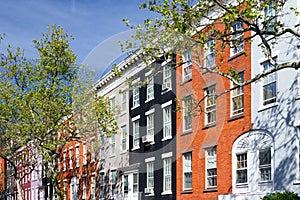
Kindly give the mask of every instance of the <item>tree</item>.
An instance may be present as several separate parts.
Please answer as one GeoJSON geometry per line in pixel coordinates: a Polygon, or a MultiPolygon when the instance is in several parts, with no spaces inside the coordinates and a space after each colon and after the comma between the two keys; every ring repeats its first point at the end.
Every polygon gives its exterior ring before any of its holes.
{"type": "MultiPolygon", "coordinates": [[[[11,177],[14,182],[10,183],[12,187],[17,186],[18,195],[18,199],[24,199],[21,184],[22,179],[35,170],[39,170],[38,166],[42,164],[47,167],[47,175],[56,184],[57,171],[56,160],[60,154],[63,147],[73,140],[78,140],[89,135],[83,135],[88,132],[85,127],[79,125],[96,123],[97,127],[103,127],[107,128],[113,120],[103,122],[96,117],[105,112],[104,116],[109,115],[110,111],[105,104],[103,97],[98,98],[92,88],[94,81],[90,78],[92,73],[76,64],[76,55],[70,47],[70,42],[74,38],[64,31],[63,28],[57,25],[51,25],[40,40],[33,40],[34,47],[38,53],[38,58],[30,60],[26,58],[23,50],[9,46],[6,53],[0,53],[0,150],[0,157],[7,163],[6,176],[11,177]],[[85,114],[91,122],[80,123],[82,122],[73,116],[79,116],[80,119],[86,119],[85,114]],[[64,133],[63,130],[67,130],[65,135],[58,137],[59,133],[64,133]],[[70,126],[74,121],[77,122],[77,126],[70,126]],[[41,157],[43,163],[39,162],[41,157]],[[19,173],[21,169],[23,173],[19,173]]],[[[109,130],[113,132],[116,128],[112,125],[109,130]]],[[[57,194],[60,194],[59,187],[56,187],[57,194]]]]}
{"type": "MultiPolygon", "coordinates": [[[[280,62],[273,58],[273,49],[280,39],[294,38],[293,45],[297,45],[300,41],[300,34],[298,26],[289,27],[284,24],[283,17],[288,15],[292,18],[296,18],[300,12],[294,7],[286,7],[288,0],[236,0],[232,1],[212,0],[148,0],[139,7],[155,12],[157,16],[154,20],[150,19],[145,19],[144,24],[135,26],[131,25],[129,20],[125,19],[123,21],[131,28],[136,30],[136,34],[131,37],[134,39],[120,44],[124,51],[140,48],[136,52],[146,56],[142,56],[145,62],[160,58],[168,59],[172,53],[181,54],[189,48],[207,50],[214,48],[217,43],[221,47],[216,54],[222,55],[224,49],[229,46],[234,49],[241,42],[251,42],[256,38],[261,40],[261,49],[266,57],[274,67],[272,70],[261,72],[251,79],[241,82],[238,77],[238,74],[232,69],[224,71],[219,64],[213,68],[205,67],[205,65],[198,65],[198,67],[210,72],[227,78],[237,86],[227,91],[223,91],[221,95],[240,86],[244,86],[252,83],[274,72],[287,68],[299,69],[300,65],[300,61],[290,62],[291,61],[280,62]],[[243,24],[242,28],[234,28],[233,24],[237,22],[243,24]],[[208,48],[206,43],[211,40],[216,41],[208,48]],[[252,33],[246,36],[250,32],[252,33]]],[[[204,60],[205,56],[199,50],[200,60],[204,60]]],[[[176,67],[185,63],[177,62],[176,67]]],[[[222,56],[219,62],[222,63],[222,56]]]]}

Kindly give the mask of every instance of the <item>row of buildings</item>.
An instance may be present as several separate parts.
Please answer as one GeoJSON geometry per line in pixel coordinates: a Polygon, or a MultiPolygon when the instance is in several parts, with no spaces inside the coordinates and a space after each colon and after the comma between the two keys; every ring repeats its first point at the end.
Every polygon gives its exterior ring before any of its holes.
{"type": "MultiPolygon", "coordinates": [[[[71,142],[63,151],[58,161],[59,183],[65,200],[90,199],[126,199],[130,200],[149,199],[208,199],[231,200],[259,199],[267,194],[279,191],[290,191],[300,194],[300,141],[299,137],[300,117],[300,73],[294,69],[287,69],[273,73],[252,84],[237,88],[220,96],[216,95],[236,86],[226,78],[208,72],[198,66],[213,67],[220,64],[223,70],[235,69],[241,81],[253,79],[257,74],[273,68],[260,49],[261,41],[255,38],[251,43],[242,41],[232,47],[228,46],[223,49],[222,55],[216,53],[222,46],[214,40],[208,40],[206,46],[215,46],[207,51],[202,51],[205,59],[195,61],[198,52],[188,48],[182,55],[175,55],[168,60],[154,60],[149,68],[136,54],[130,55],[116,65],[122,73],[122,77],[117,76],[114,70],[107,71],[95,85],[97,95],[109,97],[120,131],[109,136],[100,130],[91,133],[87,139],[71,142]],[[179,67],[175,67],[175,61],[183,61],[179,67]]],[[[25,200],[36,199],[56,199],[55,194],[50,182],[38,175],[32,174],[23,182],[25,200]],[[40,184],[33,184],[33,180],[41,180],[40,184]]],[[[273,55],[279,63],[290,61],[300,61],[299,39],[291,36],[279,40],[273,47],[273,55]]],[[[281,19],[287,27],[299,27],[300,18],[291,14],[287,16],[283,15],[281,19]]],[[[286,9],[296,5],[299,10],[300,5],[292,0],[285,4],[286,9]]],[[[245,24],[238,22],[233,25],[233,29],[244,29],[245,24]]],[[[14,189],[3,199],[15,199],[14,189]]],[[[251,37],[250,31],[238,37],[251,37]]],[[[9,184],[8,177],[1,182],[9,184]]],[[[1,163],[2,169],[5,169],[5,163],[1,163]]]]}

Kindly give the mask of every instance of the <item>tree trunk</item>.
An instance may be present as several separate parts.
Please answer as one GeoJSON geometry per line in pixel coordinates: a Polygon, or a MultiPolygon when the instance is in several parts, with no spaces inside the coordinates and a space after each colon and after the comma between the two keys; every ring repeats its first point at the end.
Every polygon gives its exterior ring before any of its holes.
{"type": "Polygon", "coordinates": [[[24,200],[23,190],[20,183],[21,180],[17,178],[16,178],[17,192],[17,199],[20,200],[24,200]]]}

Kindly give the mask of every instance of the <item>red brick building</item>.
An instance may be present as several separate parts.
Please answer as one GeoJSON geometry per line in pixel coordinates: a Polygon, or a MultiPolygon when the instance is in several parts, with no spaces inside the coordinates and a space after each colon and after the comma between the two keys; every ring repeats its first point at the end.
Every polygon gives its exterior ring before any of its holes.
{"type": "MultiPolygon", "coordinates": [[[[213,40],[208,40],[204,48],[200,49],[195,48],[183,52],[181,56],[177,56],[178,61],[183,61],[181,66],[177,68],[177,81],[176,90],[178,101],[178,105],[181,109],[177,112],[177,161],[176,165],[177,175],[177,189],[176,193],[177,199],[218,199],[218,194],[227,194],[232,192],[232,157],[231,152],[233,143],[237,137],[247,131],[251,128],[251,86],[245,86],[226,93],[220,96],[217,96],[234,85],[227,79],[218,75],[207,72],[201,66],[212,68],[216,66],[220,66],[220,71],[228,72],[231,67],[239,73],[240,79],[246,80],[251,78],[251,53],[250,44],[245,42],[234,45],[234,48],[226,47],[221,54],[217,53],[221,47],[220,43],[213,40]]],[[[238,22],[233,24],[233,28],[243,28],[242,24],[238,22]]],[[[222,26],[216,28],[222,29],[222,26]]],[[[243,37],[242,34],[237,37],[243,37]]]]}

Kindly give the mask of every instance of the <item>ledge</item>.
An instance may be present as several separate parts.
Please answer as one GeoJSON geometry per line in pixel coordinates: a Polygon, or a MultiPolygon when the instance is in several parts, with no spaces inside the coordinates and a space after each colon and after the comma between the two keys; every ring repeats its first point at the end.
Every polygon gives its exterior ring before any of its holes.
{"type": "Polygon", "coordinates": [[[192,133],[194,131],[191,129],[189,130],[183,131],[181,134],[181,136],[187,135],[192,133]]]}
{"type": "Polygon", "coordinates": [[[187,190],[184,190],[180,193],[183,194],[189,194],[193,193],[193,190],[191,189],[187,190]]]}
{"type": "Polygon", "coordinates": [[[190,78],[190,79],[182,81],[180,84],[180,86],[181,86],[187,83],[192,81],[192,78],[190,78]]]}
{"type": "Polygon", "coordinates": [[[245,117],[244,113],[240,113],[232,116],[227,120],[228,122],[233,121],[238,119],[243,118],[245,117]]]}
{"type": "Polygon", "coordinates": [[[228,60],[228,62],[229,62],[242,55],[244,55],[245,51],[244,50],[242,51],[237,53],[231,56],[228,60]]]}
{"type": "Polygon", "coordinates": [[[207,188],[203,190],[204,193],[213,192],[217,192],[218,190],[218,188],[216,187],[210,187],[212,188],[207,188]]]}
{"type": "Polygon", "coordinates": [[[208,124],[202,127],[202,130],[207,129],[213,127],[217,126],[216,125],[216,122],[214,122],[209,124],[208,124]]]}
{"type": "Polygon", "coordinates": [[[276,107],[278,106],[278,102],[273,102],[275,103],[272,103],[262,106],[258,108],[258,112],[260,112],[271,108],[276,107]]]}

